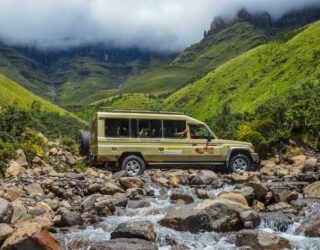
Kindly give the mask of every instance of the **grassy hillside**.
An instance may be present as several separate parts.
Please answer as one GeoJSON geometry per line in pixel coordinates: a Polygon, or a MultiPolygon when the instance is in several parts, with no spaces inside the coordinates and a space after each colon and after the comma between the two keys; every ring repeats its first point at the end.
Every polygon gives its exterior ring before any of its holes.
{"type": "Polygon", "coordinates": [[[268,44],[257,47],[224,64],[201,79],[193,84],[189,85],[172,95],[165,101],[165,105],[169,108],[177,108],[187,110],[197,117],[204,120],[208,119],[214,115],[227,103],[231,108],[231,112],[253,112],[257,106],[276,96],[285,97],[286,92],[307,83],[312,83],[319,84],[320,78],[320,22],[316,22],[286,42],[272,42],[268,44]]]}
{"type": "Polygon", "coordinates": [[[10,105],[16,103],[21,107],[26,108],[30,108],[34,102],[39,102],[44,110],[50,112],[56,112],[67,115],[67,111],[36,95],[27,90],[23,87],[1,74],[0,75],[0,105],[10,105]]]}

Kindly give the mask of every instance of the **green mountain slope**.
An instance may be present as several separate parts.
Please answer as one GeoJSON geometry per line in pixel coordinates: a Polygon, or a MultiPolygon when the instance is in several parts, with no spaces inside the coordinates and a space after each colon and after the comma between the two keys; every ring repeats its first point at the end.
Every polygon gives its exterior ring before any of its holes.
{"type": "Polygon", "coordinates": [[[276,96],[281,98],[285,98],[287,92],[292,89],[297,88],[307,83],[319,84],[320,80],[320,22],[316,22],[286,42],[271,42],[268,44],[257,47],[224,64],[201,79],[193,84],[187,86],[169,97],[165,102],[167,108],[176,108],[185,110],[189,110],[192,115],[204,120],[209,119],[215,115],[226,103],[230,105],[232,112],[253,112],[257,106],[276,96]]]}
{"type": "Polygon", "coordinates": [[[10,105],[16,103],[21,107],[26,108],[30,108],[34,102],[39,102],[44,111],[53,112],[58,112],[61,114],[68,114],[68,112],[46,100],[34,94],[27,90],[23,87],[1,74],[0,75],[0,105],[10,105]]]}

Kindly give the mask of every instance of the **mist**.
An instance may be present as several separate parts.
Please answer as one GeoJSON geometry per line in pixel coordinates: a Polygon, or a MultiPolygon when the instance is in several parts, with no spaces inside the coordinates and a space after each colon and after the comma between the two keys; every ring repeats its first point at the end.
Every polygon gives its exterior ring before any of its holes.
{"type": "Polygon", "coordinates": [[[320,0],[39,0],[0,0],[0,41],[8,45],[30,46],[42,49],[64,49],[72,47],[99,43],[115,47],[135,47],[157,51],[179,51],[201,39],[203,35],[203,31],[208,29],[214,16],[232,16],[238,10],[243,7],[251,12],[268,11],[275,20],[289,10],[319,4],[320,0]]]}

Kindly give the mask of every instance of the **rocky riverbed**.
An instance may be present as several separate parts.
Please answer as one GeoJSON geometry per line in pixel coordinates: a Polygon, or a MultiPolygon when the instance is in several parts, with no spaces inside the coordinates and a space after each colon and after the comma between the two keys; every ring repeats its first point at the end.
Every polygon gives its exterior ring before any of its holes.
{"type": "Polygon", "coordinates": [[[52,148],[48,155],[49,165],[39,155],[29,165],[25,160],[24,154],[20,151],[16,160],[11,162],[5,174],[6,178],[0,180],[0,239],[1,249],[146,249],[256,249],[320,249],[320,156],[310,156],[298,155],[285,160],[277,158],[263,162],[259,172],[236,174],[226,174],[216,173],[210,170],[167,170],[151,169],[146,171],[144,175],[136,178],[128,177],[122,171],[113,173],[102,169],[87,168],[84,173],[71,168],[69,172],[58,173],[54,168],[62,162],[73,166],[79,159],[58,148],[52,148]]]}

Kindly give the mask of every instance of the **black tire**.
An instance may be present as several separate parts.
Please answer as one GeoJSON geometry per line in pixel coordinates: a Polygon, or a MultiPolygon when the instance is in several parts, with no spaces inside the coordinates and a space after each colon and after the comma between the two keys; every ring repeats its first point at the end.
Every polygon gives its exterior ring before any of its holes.
{"type": "Polygon", "coordinates": [[[231,171],[232,172],[238,173],[241,172],[247,172],[251,170],[251,162],[248,156],[247,156],[243,154],[238,154],[234,156],[233,156],[229,164],[229,168],[231,171]]]}
{"type": "Polygon", "coordinates": [[[90,153],[90,132],[86,131],[81,131],[80,138],[79,151],[80,155],[84,156],[88,156],[90,153]]]}
{"type": "Polygon", "coordinates": [[[132,177],[135,176],[142,175],[144,172],[145,168],[145,164],[144,160],[140,157],[135,155],[129,155],[124,158],[121,163],[121,169],[125,171],[126,171],[127,175],[132,177]]]}

